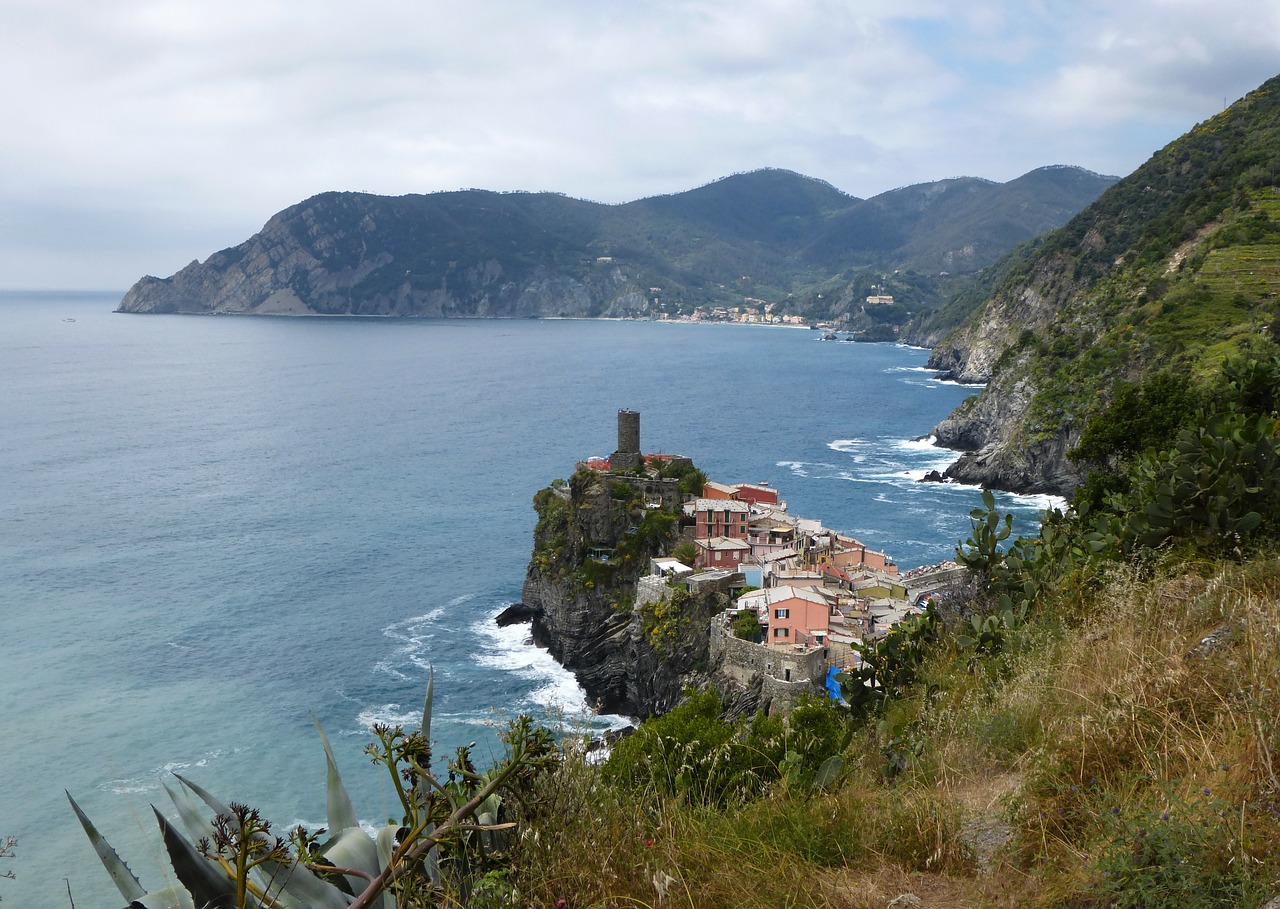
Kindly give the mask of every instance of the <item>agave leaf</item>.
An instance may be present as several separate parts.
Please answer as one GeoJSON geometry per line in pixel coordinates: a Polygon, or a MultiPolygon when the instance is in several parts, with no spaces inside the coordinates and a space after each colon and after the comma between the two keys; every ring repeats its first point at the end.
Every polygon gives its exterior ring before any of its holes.
{"type": "Polygon", "coordinates": [[[428,682],[424,702],[424,707],[423,718],[420,731],[425,738],[430,738],[430,731],[432,717],[433,703],[434,673],[433,666],[428,666],[428,682]]]}
{"type": "MultiPolygon", "coordinates": [[[[397,836],[400,829],[399,825],[389,824],[379,830],[376,843],[378,855],[379,866],[384,869],[390,865],[397,845],[397,836]]],[[[383,892],[384,909],[396,909],[396,901],[393,893],[388,889],[383,892]]]]}
{"type": "Polygon", "coordinates": [[[197,796],[219,816],[232,817],[232,812],[230,808],[202,787],[179,774],[173,773],[180,782],[197,796]]]}
{"type": "Polygon", "coordinates": [[[318,719],[313,716],[313,720],[321,739],[327,760],[327,789],[326,798],[329,829],[336,833],[360,825],[351,800],[339,773],[331,746],[326,734],[318,719]]]}
{"type": "Polygon", "coordinates": [[[64,790],[74,812],[78,818],[100,860],[123,898],[128,902],[139,901],[147,892],[115,850],[98,831],[67,790],[64,790]]]}
{"type": "Polygon", "coordinates": [[[130,903],[130,909],[135,906],[140,906],[144,909],[195,909],[195,905],[189,891],[179,886],[172,886],[161,890],[148,892],[142,897],[130,903]]]}
{"type": "MultiPolygon", "coordinates": [[[[433,845],[422,858],[424,868],[433,884],[438,887],[442,882],[442,874],[439,865],[439,853],[437,848],[433,845]]],[[[424,830],[423,837],[430,837],[435,832],[435,824],[430,824],[424,830]]]]}
{"type": "Polygon", "coordinates": [[[284,909],[346,909],[350,901],[332,884],[320,878],[303,865],[295,860],[287,864],[267,859],[256,869],[263,885],[264,892],[270,901],[277,903],[284,909]]]}
{"type": "MultiPolygon", "coordinates": [[[[424,740],[430,745],[431,726],[433,707],[434,673],[433,666],[428,666],[428,680],[424,702],[423,716],[420,731],[424,740]]],[[[415,791],[418,805],[423,806],[427,805],[432,795],[431,787],[425,777],[420,777],[415,785],[415,791]]],[[[424,767],[423,770],[430,772],[430,767],[424,767]]]]}
{"type": "MultiPolygon", "coordinates": [[[[153,810],[161,830],[171,865],[179,881],[190,893],[195,904],[208,909],[235,909],[236,895],[234,882],[229,879],[220,867],[204,856],[153,806],[153,810]]],[[[259,903],[251,897],[247,897],[249,907],[257,907],[259,903]]]]}
{"type": "Polygon", "coordinates": [[[162,785],[177,810],[188,836],[193,840],[197,841],[205,837],[211,837],[213,833],[213,825],[198,808],[185,789],[173,786],[166,780],[162,780],[162,785]]]}
{"type": "MultiPolygon", "coordinates": [[[[375,878],[381,871],[377,846],[365,831],[357,826],[340,830],[322,849],[322,853],[327,860],[337,867],[360,870],[375,878]]],[[[352,889],[357,895],[368,887],[368,880],[353,876],[346,876],[345,879],[352,889]]],[[[374,906],[386,907],[384,902],[374,902],[374,906]]]]}

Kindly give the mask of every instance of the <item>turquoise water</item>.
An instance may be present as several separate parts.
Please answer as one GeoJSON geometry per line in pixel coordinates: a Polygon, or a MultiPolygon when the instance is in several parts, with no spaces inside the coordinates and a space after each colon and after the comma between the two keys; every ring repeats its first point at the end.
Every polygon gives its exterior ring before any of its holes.
{"type": "MultiPolygon", "coordinates": [[[[311,320],[114,315],[115,295],[0,295],[0,681],[4,695],[0,726],[0,833],[19,836],[15,881],[0,880],[5,907],[66,905],[66,877],[79,906],[119,902],[65,803],[69,788],[149,888],[164,885],[149,803],[168,806],[159,779],[176,768],[224,797],[257,805],[279,825],[322,821],[324,764],[311,716],[327,727],[361,816],[375,823],[392,813],[392,795],[361,753],[373,721],[417,722],[428,664],[436,667],[438,755],[470,741],[492,754],[495,728],[519,712],[560,715],[599,729],[623,720],[589,716],[574,680],[526,640],[525,628],[495,629],[490,618],[519,596],[534,520],[531,495],[585,457],[614,449],[618,408],[640,410],[644,449],[688,454],[716,480],[773,483],[793,510],[889,551],[903,568],[940,561],[965,535],[978,490],[914,482],[950,456],[917,439],[972,391],[932,380],[921,349],[826,342],[803,330],[608,322],[311,320]]],[[[1005,497],[1027,527],[1042,501],[1005,497]]]]}

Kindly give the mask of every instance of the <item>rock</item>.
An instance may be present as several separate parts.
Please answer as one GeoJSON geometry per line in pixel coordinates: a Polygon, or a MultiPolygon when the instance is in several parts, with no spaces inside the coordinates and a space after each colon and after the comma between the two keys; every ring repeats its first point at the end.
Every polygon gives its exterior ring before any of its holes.
{"type": "Polygon", "coordinates": [[[921,478],[920,482],[931,483],[943,483],[948,481],[938,470],[930,470],[921,478]]]}
{"type": "Polygon", "coordinates": [[[1008,822],[995,818],[984,817],[968,820],[963,824],[960,835],[974,856],[981,874],[991,874],[994,868],[994,858],[997,852],[1008,843],[1012,835],[1012,829],[1008,822]]]}
{"type": "MultiPolygon", "coordinates": [[[[610,560],[607,567],[592,565],[591,551],[619,551],[648,514],[628,511],[626,503],[611,496],[606,479],[576,473],[567,491],[543,490],[534,497],[540,518],[522,592],[523,605],[534,612],[531,627],[533,639],[574,675],[598,711],[642,718],[668,711],[680,701],[687,686],[704,687],[717,684],[710,656],[710,617],[728,605],[714,592],[693,597],[686,606],[686,620],[674,623],[658,645],[647,626],[643,608],[635,606],[636,581],[648,564],[648,557],[610,560]]],[[[678,533],[678,521],[672,525],[670,538],[654,541],[655,550],[669,551],[678,533]]]]}
{"type": "Polygon", "coordinates": [[[1019,492],[1067,495],[1083,480],[1080,470],[1065,457],[1078,440],[1073,430],[1065,429],[1028,440],[1021,435],[1022,418],[1031,406],[1036,390],[1030,378],[1019,377],[1016,370],[1007,370],[986,387],[980,395],[957,408],[933,432],[940,446],[963,451],[961,457],[944,472],[944,477],[960,482],[1019,492]]]}
{"type": "Polygon", "coordinates": [[[513,603],[497,615],[494,620],[498,627],[507,627],[511,625],[532,622],[539,614],[539,609],[522,603],[513,603]]]}
{"type": "Polygon", "coordinates": [[[908,909],[908,907],[918,907],[923,905],[922,899],[913,893],[904,893],[890,901],[887,905],[888,909],[908,909]]]}
{"type": "Polygon", "coordinates": [[[1201,639],[1199,643],[1187,653],[1187,659],[1205,659],[1217,651],[1231,644],[1239,631],[1243,630],[1243,624],[1238,621],[1219,627],[1201,639]]]}

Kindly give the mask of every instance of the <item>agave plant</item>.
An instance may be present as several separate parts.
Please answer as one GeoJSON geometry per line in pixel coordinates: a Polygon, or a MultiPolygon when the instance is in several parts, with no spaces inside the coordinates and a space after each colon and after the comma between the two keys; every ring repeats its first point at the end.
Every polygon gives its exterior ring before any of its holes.
{"type": "Polygon", "coordinates": [[[298,827],[287,840],[272,835],[270,824],[254,809],[238,803],[225,804],[192,781],[178,775],[163,784],[178,816],[173,823],[153,806],[169,861],[180,885],[148,892],[67,792],[70,802],[100,860],[130,909],[408,909],[436,904],[446,884],[466,893],[469,870],[486,868],[486,858],[512,824],[501,823],[502,791],[516,783],[527,783],[553,754],[551,733],[523,717],[512,723],[507,736],[507,758],[482,775],[470,765],[469,748],[461,748],[443,783],[431,774],[429,741],[434,681],[429,676],[420,731],[408,734],[400,727],[375,726],[377,741],[368,752],[390,772],[405,812],[401,823],[384,825],[373,839],[362,829],[322,726],[315,722],[327,758],[327,838],[298,827]]]}

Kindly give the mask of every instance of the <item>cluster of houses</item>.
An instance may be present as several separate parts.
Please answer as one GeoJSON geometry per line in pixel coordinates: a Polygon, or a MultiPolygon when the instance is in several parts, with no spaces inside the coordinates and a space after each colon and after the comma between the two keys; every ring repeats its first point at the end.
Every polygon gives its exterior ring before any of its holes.
{"type": "MultiPolygon", "coordinates": [[[[811,681],[818,668],[854,666],[859,656],[852,645],[882,636],[907,616],[924,610],[927,599],[960,580],[965,570],[949,561],[903,573],[888,555],[842,533],[823,527],[820,521],[791,515],[776,489],[766,483],[725,484],[707,480],[699,497],[680,504],[692,522],[693,565],[670,558],[653,558],[649,574],[637,582],[636,605],[663,600],[671,585],[681,585],[693,592],[707,588],[738,594],[735,607],[718,617],[721,630],[743,627],[737,620],[744,611],[755,616],[758,631],[749,647],[760,648],[764,660],[745,653],[745,661],[793,681],[791,667],[806,666],[805,674],[811,681]]],[[[625,471],[649,476],[641,485],[649,508],[679,504],[678,482],[660,477],[656,465],[689,461],[679,456],[641,454],[639,413],[624,409],[618,413],[618,449],[608,458],[592,458],[579,464],[604,473],[625,471]]]]}
{"type": "Polygon", "coordinates": [[[953,561],[902,574],[888,554],[872,549],[854,538],[824,527],[819,521],[791,515],[775,489],[766,484],[725,484],[707,481],[701,497],[683,505],[693,524],[697,558],[692,566],[670,559],[653,559],[650,575],[661,584],[680,583],[695,588],[708,583],[729,591],[742,590],[734,609],[720,618],[726,625],[744,609],[755,613],[760,629],[759,646],[801,654],[820,649],[830,665],[849,666],[858,659],[852,644],[880,637],[906,616],[923,610],[926,600],[964,573],[953,561]]]}

